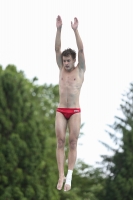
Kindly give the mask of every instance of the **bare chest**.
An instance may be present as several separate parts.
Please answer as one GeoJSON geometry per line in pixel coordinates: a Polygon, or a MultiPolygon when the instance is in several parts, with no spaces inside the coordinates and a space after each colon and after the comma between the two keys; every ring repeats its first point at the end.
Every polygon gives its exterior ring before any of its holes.
{"type": "Polygon", "coordinates": [[[62,85],[67,86],[74,86],[78,85],[82,83],[82,80],[80,76],[79,77],[79,73],[78,70],[72,70],[74,71],[67,73],[69,72],[65,72],[63,69],[60,73],[59,80],[60,87],[61,85],[64,86],[62,85]]]}

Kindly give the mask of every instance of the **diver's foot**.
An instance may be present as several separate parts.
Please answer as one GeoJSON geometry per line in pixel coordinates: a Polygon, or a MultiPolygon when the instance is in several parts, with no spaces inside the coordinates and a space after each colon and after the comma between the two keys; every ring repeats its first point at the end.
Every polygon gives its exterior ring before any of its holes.
{"type": "Polygon", "coordinates": [[[64,191],[69,191],[71,189],[71,185],[65,184],[64,187],[64,191]]]}
{"type": "Polygon", "coordinates": [[[58,181],[57,188],[59,190],[61,190],[64,182],[65,182],[66,178],[63,176],[64,177],[60,177],[58,181]]]}
{"type": "Polygon", "coordinates": [[[67,176],[66,177],[66,181],[64,187],[64,191],[69,191],[71,189],[71,185],[72,177],[73,170],[68,170],[67,176]]]}

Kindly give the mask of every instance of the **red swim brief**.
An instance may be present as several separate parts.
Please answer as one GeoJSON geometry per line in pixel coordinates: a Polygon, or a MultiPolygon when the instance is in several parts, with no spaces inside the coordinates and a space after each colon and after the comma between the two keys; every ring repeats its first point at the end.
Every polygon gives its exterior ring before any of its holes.
{"type": "Polygon", "coordinates": [[[55,111],[62,113],[67,120],[74,114],[82,112],[81,111],[81,109],[79,108],[57,108],[57,110],[55,111]]]}

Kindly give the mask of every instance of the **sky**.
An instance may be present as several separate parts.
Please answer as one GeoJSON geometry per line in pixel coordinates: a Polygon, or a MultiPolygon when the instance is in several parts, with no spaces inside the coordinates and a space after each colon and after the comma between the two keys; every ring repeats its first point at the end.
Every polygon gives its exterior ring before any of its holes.
{"type": "Polygon", "coordinates": [[[122,95],[129,88],[129,84],[133,81],[132,71],[133,65],[133,0],[90,0],[86,1],[76,0],[67,1],[63,0],[47,0],[0,0],[0,64],[5,68],[8,64],[12,64],[16,66],[18,70],[22,70],[28,79],[32,80],[35,75],[38,79],[38,84],[58,84],[59,70],[56,63],[54,47],[56,31],[56,19],[57,15],[61,15],[63,23],[61,37],[61,51],[69,47],[77,51],[76,42],[73,31],[71,28],[71,22],[76,16],[79,21],[79,33],[83,42],[86,62],[86,68],[85,77],[80,96],[80,104],[82,111],[81,115],[84,126],[81,131],[85,134],[78,140],[78,157],[88,164],[92,165],[96,165],[96,162],[101,160],[100,155],[105,154],[112,154],[106,148],[99,143],[100,140],[110,145],[114,145],[105,130],[108,130],[107,124],[113,124],[115,115],[121,116],[121,112],[119,111],[122,95]]]}

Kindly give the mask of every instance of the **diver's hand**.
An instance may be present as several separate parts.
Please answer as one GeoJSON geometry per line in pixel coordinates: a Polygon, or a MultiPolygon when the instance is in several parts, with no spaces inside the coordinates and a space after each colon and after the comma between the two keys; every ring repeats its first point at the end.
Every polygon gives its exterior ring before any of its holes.
{"type": "Polygon", "coordinates": [[[62,20],[60,16],[58,14],[56,21],[56,26],[57,28],[61,28],[62,26],[62,20]]]}
{"type": "Polygon", "coordinates": [[[77,30],[78,26],[79,22],[78,24],[78,20],[75,16],[74,21],[74,23],[71,22],[71,26],[74,31],[77,30]]]}

